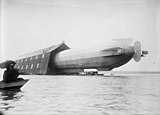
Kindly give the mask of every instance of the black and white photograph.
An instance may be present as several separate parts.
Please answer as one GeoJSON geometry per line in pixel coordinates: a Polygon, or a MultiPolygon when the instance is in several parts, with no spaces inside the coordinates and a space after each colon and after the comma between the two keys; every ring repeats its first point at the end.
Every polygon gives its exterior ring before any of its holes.
{"type": "Polygon", "coordinates": [[[0,115],[160,115],[160,0],[0,0],[0,88],[0,115]]]}

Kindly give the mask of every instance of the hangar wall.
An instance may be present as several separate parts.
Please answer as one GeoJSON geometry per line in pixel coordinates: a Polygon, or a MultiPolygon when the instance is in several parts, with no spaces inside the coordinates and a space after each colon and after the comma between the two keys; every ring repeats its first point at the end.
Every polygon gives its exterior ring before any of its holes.
{"type": "Polygon", "coordinates": [[[22,59],[16,60],[16,64],[17,63],[15,66],[15,68],[17,68],[19,70],[20,74],[46,74],[49,60],[50,54],[51,53],[47,53],[45,54],[41,54],[29,57],[24,58],[22,59]]]}
{"type": "Polygon", "coordinates": [[[54,62],[54,58],[57,53],[64,50],[69,49],[69,48],[66,44],[62,43],[57,45],[56,45],[33,52],[19,57],[19,58],[15,60],[16,62],[15,68],[19,70],[20,74],[29,74],[29,75],[33,74],[37,74],[41,75],[50,74],[56,73],[56,69],[57,70],[55,66],[53,65],[51,65],[55,63],[52,62],[54,62]],[[50,62],[51,64],[49,64],[50,62]]]}

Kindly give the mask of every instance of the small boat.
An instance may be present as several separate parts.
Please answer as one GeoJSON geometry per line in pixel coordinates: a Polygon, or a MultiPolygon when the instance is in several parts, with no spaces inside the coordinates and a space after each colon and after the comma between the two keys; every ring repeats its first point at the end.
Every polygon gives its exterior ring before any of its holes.
{"type": "Polygon", "coordinates": [[[23,79],[25,80],[20,80],[13,82],[9,83],[5,83],[1,81],[0,84],[0,89],[19,89],[27,82],[28,82],[29,79],[23,79]]]}

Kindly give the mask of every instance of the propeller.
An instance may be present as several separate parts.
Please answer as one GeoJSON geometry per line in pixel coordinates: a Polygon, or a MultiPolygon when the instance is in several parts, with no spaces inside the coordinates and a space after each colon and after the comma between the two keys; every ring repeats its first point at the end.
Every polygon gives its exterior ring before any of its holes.
{"type": "Polygon", "coordinates": [[[135,51],[135,55],[134,53],[133,57],[136,62],[139,62],[141,59],[141,43],[138,41],[137,40],[134,44],[133,48],[135,51]]]}

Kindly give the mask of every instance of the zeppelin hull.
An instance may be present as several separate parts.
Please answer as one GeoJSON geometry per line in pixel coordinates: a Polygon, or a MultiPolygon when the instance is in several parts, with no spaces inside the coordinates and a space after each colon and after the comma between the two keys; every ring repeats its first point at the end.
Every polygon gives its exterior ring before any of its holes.
{"type": "Polygon", "coordinates": [[[55,66],[59,68],[56,69],[58,69],[63,73],[76,73],[80,72],[84,69],[90,69],[94,68],[95,70],[95,68],[99,70],[108,71],[112,70],[112,69],[123,65],[132,59],[133,55],[134,55],[134,51],[131,51],[123,54],[117,55],[108,55],[107,56],[108,52],[104,52],[106,53],[106,57],[105,55],[102,56],[98,54],[102,54],[101,53],[97,53],[98,55],[96,57],[86,56],[87,58],[83,57],[85,58],[81,57],[80,59],[74,59],[70,58],[65,60],[61,60],[61,58],[63,59],[64,57],[59,56],[61,55],[57,55],[57,56],[53,62],[55,66]]]}
{"type": "Polygon", "coordinates": [[[83,71],[83,69],[90,69],[95,68],[102,71],[102,70],[109,71],[113,69],[114,68],[119,67],[125,64],[131,60],[133,55],[134,54],[128,54],[124,55],[116,56],[98,57],[94,58],[82,59],[72,60],[64,62],[56,62],[57,67],[59,67],[56,69],[59,69],[59,73],[77,73],[83,71]]]}

